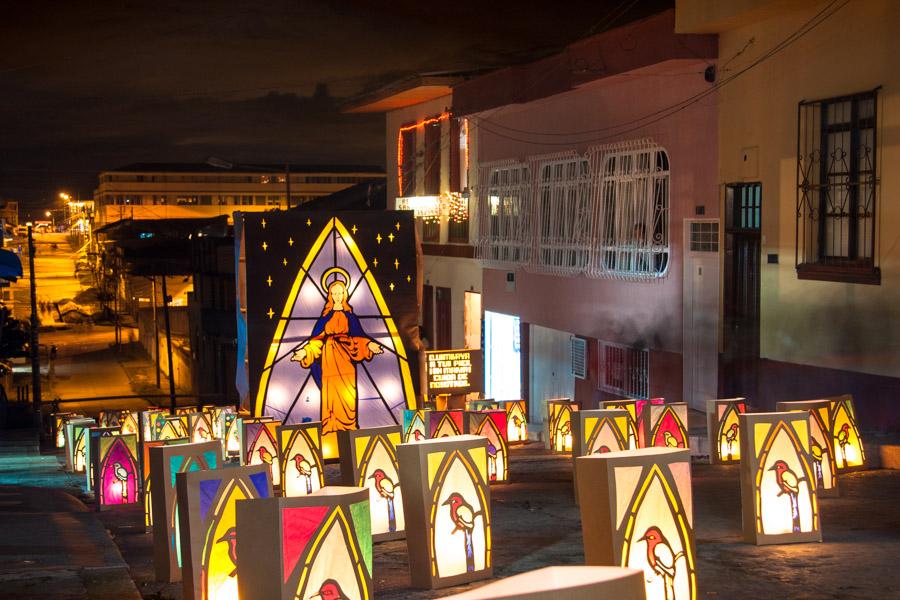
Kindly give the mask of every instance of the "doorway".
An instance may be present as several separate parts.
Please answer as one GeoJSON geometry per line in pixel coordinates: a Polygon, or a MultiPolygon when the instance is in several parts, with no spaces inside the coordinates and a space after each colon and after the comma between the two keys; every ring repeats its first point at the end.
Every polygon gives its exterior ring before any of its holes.
{"type": "Polygon", "coordinates": [[[758,397],[758,378],[760,345],[761,183],[755,182],[728,184],[725,191],[725,242],[723,304],[724,331],[721,392],[724,397],[742,396],[747,398],[749,403],[754,404],[758,397]]]}
{"type": "Polygon", "coordinates": [[[436,332],[436,342],[435,349],[446,350],[452,348],[452,321],[451,298],[451,289],[446,287],[437,287],[435,291],[435,310],[436,332]]]}
{"type": "Polygon", "coordinates": [[[683,400],[693,409],[705,412],[707,400],[716,398],[718,394],[719,260],[719,221],[715,219],[685,220],[683,288],[683,400]]]}

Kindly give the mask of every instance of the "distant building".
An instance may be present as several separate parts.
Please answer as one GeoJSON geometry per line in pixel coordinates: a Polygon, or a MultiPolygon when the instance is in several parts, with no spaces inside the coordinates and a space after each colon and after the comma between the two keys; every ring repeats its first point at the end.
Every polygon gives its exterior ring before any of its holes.
{"type": "MultiPolygon", "coordinates": [[[[222,168],[204,163],[137,163],[100,173],[99,185],[94,194],[96,223],[100,225],[126,218],[141,219],[200,218],[232,214],[236,209],[247,212],[286,208],[287,185],[285,165],[235,165],[231,168],[222,168]]],[[[381,167],[351,165],[290,165],[290,206],[296,206],[371,179],[385,176],[381,167]]]]}
{"type": "Polygon", "coordinates": [[[13,200],[0,200],[0,219],[2,219],[7,227],[15,227],[19,224],[18,215],[18,202],[13,200]]]}

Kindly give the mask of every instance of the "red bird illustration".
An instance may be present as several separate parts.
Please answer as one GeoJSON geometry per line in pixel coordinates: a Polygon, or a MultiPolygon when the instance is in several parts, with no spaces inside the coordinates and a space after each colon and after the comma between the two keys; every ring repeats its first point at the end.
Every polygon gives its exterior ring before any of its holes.
{"type": "Polygon", "coordinates": [[[737,423],[732,423],[728,429],[725,433],[725,437],[726,445],[728,450],[727,459],[729,461],[733,460],[733,444],[737,442],[739,431],[737,423]]]}
{"type": "Polygon", "coordinates": [[[849,423],[844,423],[841,427],[836,437],[836,438],[841,450],[842,463],[842,468],[846,468],[848,466],[847,462],[846,447],[849,443],[850,433],[850,428],[849,423]]]}
{"type": "Polygon", "coordinates": [[[293,460],[295,463],[295,467],[298,472],[298,477],[305,477],[306,480],[307,494],[312,494],[312,467],[308,460],[301,454],[298,453],[294,455],[293,460]]]}
{"type": "Polygon", "coordinates": [[[205,440],[210,438],[209,432],[203,427],[201,425],[198,429],[198,434],[200,438],[205,440]]]}
{"type": "Polygon", "coordinates": [[[449,506],[451,520],[454,524],[454,528],[451,532],[451,535],[459,531],[463,531],[466,557],[467,572],[474,572],[474,551],[472,537],[472,533],[474,526],[474,521],[477,516],[482,515],[482,511],[475,512],[470,504],[457,492],[453,492],[443,504],[445,506],[449,506]]]}
{"type": "Polygon", "coordinates": [[[608,453],[612,450],[606,445],[602,445],[593,453],[598,454],[608,453]]]}
{"type": "Polygon", "coordinates": [[[393,482],[382,469],[378,468],[373,471],[369,478],[374,480],[374,486],[379,495],[387,501],[388,509],[389,531],[393,532],[396,531],[396,520],[394,499],[395,493],[395,489],[400,485],[393,482]]]}
{"type": "Polygon", "coordinates": [[[258,454],[261,461],[271,466],[273,459],[272,455],[268,449],[264,447],[258,447],[258,454]]]}
{"type": "Polygon", "coordinates": [[[426,437],[424,435],[420,430],[416,429],[417,430],[413,430],[413,435],[414,441],[420,441],[426,437]]]}
{"type": "Polygon", "coordinates": [[[228,555],[235,568],[229,573],[229,577],[235,577],[237,571],[236,548],[236,528],[231,526],[215,543],[228,542],[228,555]]]}
{"type": "Polygon", "coordinates": [[[657,526],[650,526],[639,540],[647,543],[647,562],[657,577],[663,577],[665,600],[675,600],[675,593],[674,586],[677,569],[676,564],[678,560],[684,556],[684,552],[673,553],[670,544],[657,526]]]}
{"type": "Polygon", "coordinates": [[[779,492],[777,496],[787,495],[790,501],[793,525],[792,532],[801,532],[798,499],[800,482],[805,480],[805,478],[799,478],[790,468],[784,460],[777,460],[769,470],[775,472],[776,482],[779,488],[779,492]]]}
{"type": "Polygon", "coordinates": [[[323,600],[349,600],[336,580],[332,579],[326,579],[321,585],[318,592],[308,597],[311,598],[320,598],[323,600]]]}

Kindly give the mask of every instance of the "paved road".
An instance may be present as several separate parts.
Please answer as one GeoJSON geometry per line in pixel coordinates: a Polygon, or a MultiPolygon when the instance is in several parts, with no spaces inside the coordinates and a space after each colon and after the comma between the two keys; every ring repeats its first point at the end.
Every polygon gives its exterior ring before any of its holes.
{"type": "MultiPolygon", "coordinates": [[[[82,281],[74,274],[76,255],[69,245],[67,233],[35,234],[35,258],[36,292],[39,301],[58,301],[66,298],[72,299],[89,283],[87,279],[82,281]]],[[[21,319],[28,319],[31,313],[30,300],[29,266],[27,250],[27,238],[17,238],[7,246],[9,250],[18,251],[23,268],[23,278],[13,285],[13,317],[21,319]]],[[[48,312],[40,313],[42,324],[52,324],[55,314],[48,312]]]]}

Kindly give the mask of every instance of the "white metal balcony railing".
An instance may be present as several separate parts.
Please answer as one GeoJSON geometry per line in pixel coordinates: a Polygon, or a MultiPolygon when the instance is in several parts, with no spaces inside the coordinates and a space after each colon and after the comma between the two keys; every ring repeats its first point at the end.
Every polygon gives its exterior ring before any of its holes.
{"type": "Polygon", "coordinates": [[[669,260],[669,165],[667,152],[650,140],[637,140],[593,147],[583,157],[571,152],[532,157],[526,162],[505,161],[482,166],[478,191],[479,221],[477,256],[485,265],[501,268],[517,268],[560,275],[633,280],[653,280],[666,276],[669,260]]]}

